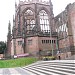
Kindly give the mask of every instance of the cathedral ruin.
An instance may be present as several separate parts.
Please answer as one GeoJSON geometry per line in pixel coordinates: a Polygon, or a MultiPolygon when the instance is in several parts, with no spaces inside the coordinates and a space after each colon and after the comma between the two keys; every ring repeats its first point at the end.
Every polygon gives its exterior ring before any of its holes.
{"type": "Polygon", "coordinates": [[[37,0],[27,0],[23,1],[20,1],[18,5],[15,2],[15,17],[13,17],[13,24],[12,33],[11,30],[11,23],[9,22],[8,30],[7,41],[7,55],[10,56],[19,55],[29,53],[29,55],[34,55],[38,56],[39,51],[46,52],[44,53],[49,53],[53,56],[57,55],[57,52],[60,51],[61,53],[62,59],[63,59],[72,55],[72,53],[73,55],[75,50],[74,43],[75,39],[74,35],[74,31],[75,21],[74,22],[75,16],[75,3],[67,5],[67,6],[64,11],[59,14],[55,17],[54,18],[53,10],[53,6],[51,0],[47,1],[37,0]]]}

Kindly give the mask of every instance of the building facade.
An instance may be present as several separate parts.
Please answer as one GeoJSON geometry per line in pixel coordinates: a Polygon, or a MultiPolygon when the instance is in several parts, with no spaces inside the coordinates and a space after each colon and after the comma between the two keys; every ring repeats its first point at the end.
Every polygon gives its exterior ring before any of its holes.
{"type": "MultiPolygon", "coordinates": [[[[31,55],[36,55],[38,54],[40,50],[45,51],[52,53],[53,56],[53,50],[55,53],[56,45],[56,35],[53,33],[55,33],[54,24],[53,6],[51,0],[48,1],[50,2],[45,2],[44,0],[44,2],[41,0],[29,0],[27,1],[20,1],[18,5],[15,4],[15,20],[13,17],[13,28],[11,37],[11,47],[10,52],[11,50],[11,56],[16,55],[28,53],[31,55]]],[[[9,51],[9,46],[8,48],[8,53],[9,51]]],[[[7,38],[9,39],[9,37],[7,38]]],[[[8,44],[10,44],[9,42],[8,44]]],[[[10,42],[9,40],[8,41],[10,42]]]]}
{"type": "Polygon", "coordinates": [[[56,54],[60,52],[60,54],[63,60],[64,59],[67,57],[71,56],[71,54],[74,54],[74,43],[75,39],[74,34],[75,36],[74,31],[75,20],[74,22],[75,15],[74,12],[75,14],[75,3],[71,4],[68,5],[63,12],[62,12],[55,17],[54,18],[53,10],[53,6],[51,0],[48,1],[50,2],[46,2],[41,0],[27,0],[23,1],[20,1],[18,5],[15,2],[15,19],[13,16],[13,23],[12,34],[10,30],[11,29],[10,22],[9,24],[7,40],[7,45],[8,47],[7,54],[11,56],[23,54],[29,53],[31,55],[38,55],[39,51],[44,51],[45,53],[49,53],[53,56],[58,55],[56,54]]]}

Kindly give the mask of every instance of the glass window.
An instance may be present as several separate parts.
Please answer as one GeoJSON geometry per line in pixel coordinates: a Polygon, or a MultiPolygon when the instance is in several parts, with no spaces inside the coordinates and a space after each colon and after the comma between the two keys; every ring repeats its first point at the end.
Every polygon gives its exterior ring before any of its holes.
{"type": "Polygon", "coordinates": [[[49,40],[42,40],[42,44],[45,43],[49,43],[49,40]]]}
{"type": "Polygon", "coordinates": [[[18,45],[22,45],[22,41],[18,41],[18,45]]]}
{"type": "Polygon", "coordinates": [[[42,40],[42,45],[44,42],[44,40],[42,40]]]}
{"type": "Polygon", "coordinates": [[[46,42],[47,44],[47,39],[46,42]]]}
{"type": "Polygon", "coordinates": [[[44,43],[47,43],[45,41],[44,39],[44,43]]]}
{"type": "Polygon", "coordinates": [[[48,14],[44,11],[46,10],[41,10],[39,13],[40,23],[40,27],[42,32],[50,32],[49,21],[48,14]]]}
{"type": "Polygon", "coordinates": [[[56,43],[56,40],[54,40],[54,43],[56,43]]]}
{"type": "Polygon", "coordinates": [[[27,15],[33,15],[33,12],[29,9],[24,13],[27,15]]]}
{"type": "Polygon", "coordinates": [[[28,41],[28,45],[32,45],[32,39],[31,39],[29,40],[28,41]]]}
{"type": "Polygon", "coordinates": [[[51,44],[51,39],[50,42],[51,44]]]}
{"type": "Polygon", "coordinates": [[[46,41],[49,43],[49,40],[46,41]]]}
{"type": "Polygon", "coordinates": [[[25,17],[25,20],[27,24],[26,26],[28,27],[26,27],[27,29],[26,28],[28,35],[30,32],[31,34],[33,30],[34,32],[35,24],[34,14],[32,10],[29,9],[25,11],[27,12],[24,13],[25,17]]]}
{"type": "Polygon", "coordinates": [[[52,40],[52,44],[53,42],[55,40],[52,40]]]}

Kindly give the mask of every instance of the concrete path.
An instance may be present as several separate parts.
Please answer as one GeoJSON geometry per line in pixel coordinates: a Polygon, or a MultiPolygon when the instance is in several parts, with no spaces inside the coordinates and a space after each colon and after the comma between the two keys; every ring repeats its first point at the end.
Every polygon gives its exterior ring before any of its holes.
{"type": "Polygon", "coordinates": [[[25,67],[11,68],[0,68],[0,75],[75,75],[75,60],[55,60],[51,61],[39,61],[30,65],[29,65],[25,67]]]}

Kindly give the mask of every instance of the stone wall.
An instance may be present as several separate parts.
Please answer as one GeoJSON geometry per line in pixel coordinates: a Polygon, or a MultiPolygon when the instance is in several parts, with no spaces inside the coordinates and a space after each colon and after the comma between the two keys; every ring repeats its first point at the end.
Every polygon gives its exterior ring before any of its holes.
{"type": "Polygon", "coordinates": [[[52,51],[52,48],[53,46],[53,50],[57,49],[56,48],[56,38],[44,37],[40,37],[36,36],[34,37],[30,37],[26,39],[26,52],[30,53],[31,54],[35,54],[39,52],[39,50],[44,51],[52,51]],[[51,45],[50,41],[52,40],[55,40],[55,43],[52,43],[52,46],[51,45]],[[29,43],[29,41],[30,41],[30,42],[29,43]]]}
{"type": "Polygon", "coordinates": [[[71,51],[73,55],[73,51],[75,54],[74,50],[75,52],[74,48],[75,42],[75,3],[74,3],[72,4],[67,5],[67,6],[64,11],[59,14],[55,17],[55,20],[56,32],[58,32],[59,48],[60,51],[61,49],[61,52],[66,52],[64,51],[68,52],[71,51]]]}

